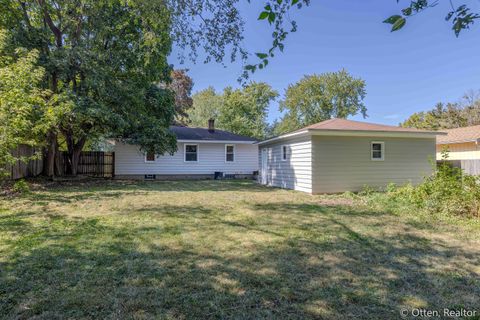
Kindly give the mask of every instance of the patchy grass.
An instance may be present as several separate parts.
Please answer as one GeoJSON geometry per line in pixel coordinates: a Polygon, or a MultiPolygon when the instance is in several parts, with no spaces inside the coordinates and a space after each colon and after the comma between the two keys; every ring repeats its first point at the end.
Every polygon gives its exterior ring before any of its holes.
{"type": "Polygon", "coordinates": [[[262,187],[247,181],[179,182],[112,182],[51,185],[20,197],[1,200],[0,207],[0,318],[92,318],[168,319],[223,318],[256,319],[260,318],[395,319],[402,308],[451,309],[479,309],[480,285],[480,223],[441,218],[383,208],[380,199],[370,199],[367,206],[361,198],[348,196],[311,196],[297,192],[262,187]]]}

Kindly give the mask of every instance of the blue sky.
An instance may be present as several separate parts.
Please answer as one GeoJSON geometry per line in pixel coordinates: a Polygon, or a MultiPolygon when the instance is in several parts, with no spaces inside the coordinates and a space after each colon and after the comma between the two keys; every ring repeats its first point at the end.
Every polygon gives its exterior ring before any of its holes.
{"type": "MultiPolygon", "coordinates": [[[[456,38],[451,29],[451,25],[443,20],[450,7],[449,1],[441,0],[439,5],[410,19],[401,31],[390,33],[388,25],[381,22],[407,5],[407,1],[385,0],[313,0],[311,5],[293,13],[292,18],[298,22],[298,31],[289,36],[284,53],[275,56],[267,68],[253,75],[251,80],[267,82],[283,96],[288,85],[297,81],[308,74],[336,71],[345,68],[354,76],[363,78],[367,85],[367,96],[365,100],[369,116],[366,121],[396,125],[414,112],[431,108],[438,102],[457,101],[466,91],[480,89],[480,23],[456,38]]],[[[179,65],[175,58],[175,49],[170,60],[176,68],[187,68],[195,83],[194,92],[213,86],[218,92],[227,86],[239,87],[237,79],[241,72],[241,65],[236,63],[223,66],[214,63],[204,64],[200,61],[195,64],[187,61],[184,65],[179,65]]],[[[262,1],[254,0],[252,4],[242,5],[241,12],[246,19],[245,46],[252,52],[261,52],[267,49],[271,41],[269,25],[256,19],[260,11],[262,1]]],[[[272,121],[280,115],[277,101],[270,106],[268,120],[272,121]]],[[[477,1],[467,1],[473,8],[480,9],[477,1]]],[[[351,119],[362,120],[362,116],[356,116],[351,119]]]]}

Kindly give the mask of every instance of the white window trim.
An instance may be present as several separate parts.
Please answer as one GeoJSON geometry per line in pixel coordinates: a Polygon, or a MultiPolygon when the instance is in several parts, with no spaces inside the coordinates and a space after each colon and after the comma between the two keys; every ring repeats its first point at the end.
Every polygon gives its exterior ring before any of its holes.
{"type": "Polygon", "coordinates": [[[235,163],[236,161],[236,146],[233,144],[225,144],[225,163],[235,163]],[[227,147],[228,147],[231,146],[233,147],[233,161],[227,161],[227,147]]]}
{"type": "Polygon", "coordinates": [[[288,159],[288,145],[284,144],[286,145],[281,145],[281,161],[287,161],[288,159]],[[285,148],[285,159],[284,156],[284,146],[285,148]]]}
{"type": "Polygon", "coordinates": [[[184,162],[187,163],[195,163],[199,162],[199,146],[198,144],[188,143],[184,143],[184,162]],[[186,148],[187,144],[189,146],[196,146],[197,148],[197,160],[195,161],[187,161],[186,158],[186,148]]]}
{"type": "Polygon", "coordinates": [[[151,160],[147,160],[147,152],[145,152],[144,155],[144,159],[145,163],[155,163],[156,161],[156,154],[154,154],[154,160],[150,161],[151,160]]]}
{"type": "Polygon", "coordinates": [[[370,147],[371,147],[370,153],[371,157],[371,161],[384,161],[385,159],[385,142],[383,141],[371,141],[370,147]],[[373,144],[380,144],[381,146],[381,158],[374,158],[373,155],[373,144]]]}

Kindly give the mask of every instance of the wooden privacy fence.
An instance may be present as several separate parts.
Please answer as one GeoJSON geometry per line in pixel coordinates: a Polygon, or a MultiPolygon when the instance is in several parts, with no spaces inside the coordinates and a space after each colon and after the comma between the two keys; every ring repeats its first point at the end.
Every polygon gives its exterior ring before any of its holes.
{"type": "MultiPolygon", "coordinates": [[[[80,175],[85,175],[99,177],[114,177],[114,169],[115,157],[114,152],[90,151],[83,151],[80,155],[77,174],[80,175]]],[[[67,167],[68,159],[67,152],[62,152],[60,158],[60,166],[62,170],[63,175],[67,175],[67,167]]]]}
{"type": "MultiPolygon", "coordinates": [[[[83,151],[80,156],[77,174],[98,177],[114,177],[114,171],[115,156],[113,152],[89,151],[83,151]]],[[[11,179],[14,180],[29,177],[33,177],[41,174],[43,170],[43,161],[41,157],[40,158],[30,160],[26,162],[19,160],[7,168],[11,179]]],[[[19,158],[24,157],[30,157],[34,155],[36,151],[35,149],[29,146],[21,145],[16,150],[12,151],[12,155],[19,158]]],[[[66,152],[60,152],[57,161],[61,175],[67,175],[67,170],[68,158],[66,152]]]]}
{"type": "MultiPolygon", "coordinates": [[[[27,162],[22,161],[18,160],[14,164],[9,166],[8,170],[10,173],[10,179],[14,180],[19,179],[26,177],[32,177],[41,174],[43,167],[43,162],[41,158],[36,159],[32,159],[27,162]]],[[[17,149],[12,151],[12,155],[19,158],[24,157],[31,157],[36,154],[36,150],[32,147],[24,145],[20,145],[17,149]]]]}

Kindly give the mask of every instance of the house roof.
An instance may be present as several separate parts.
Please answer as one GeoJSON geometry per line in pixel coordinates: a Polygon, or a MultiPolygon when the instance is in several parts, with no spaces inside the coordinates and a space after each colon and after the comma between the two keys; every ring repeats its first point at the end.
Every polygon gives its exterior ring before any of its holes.
{"type": "Polygon", "coordinates": [[[362,131],[399,132],[431,133],[433,131],[429,131],[411,128],[407,128],[396,126],[378,124],[356,121],[337,118],[333,118],[328,120],[311,125],[298,130],[296,131],[301,131],[309,129],[322,130],[362,131]]]}
{"type": "Polygon", "coordinates": [[[477,126],[473,126],[451,129],[442,130],[448,134],[444,136],[437,136],[437,144],[459,143],[466,142],[474,142],[480,139],[480,125],[475,125],[477,126]]]}
{"type": "Polygon", "coordinates": [[[292,132],[260,142],[263,143],[298,135],[305,134],[320,134],[341,135],[339,134],[348,135],[391,135],[409,135],[407,136],[439,135],[444,134],[443,132],[422,130],[421,129],[407,128],[402,127],[356,121],[337,118],[333,118],[322,122],[316,123],[292,132]]]}
{"type": "Polygon", "coordinates": [[[255,138],[234,134],[230,132],[216,129],[212,132],[205,128],[197,128],[181,126],[170,126],[170,130],[175,134],[178,140],[206,141],[220,141],[243,142],[254,142],[258,141],[255,138]]]}

